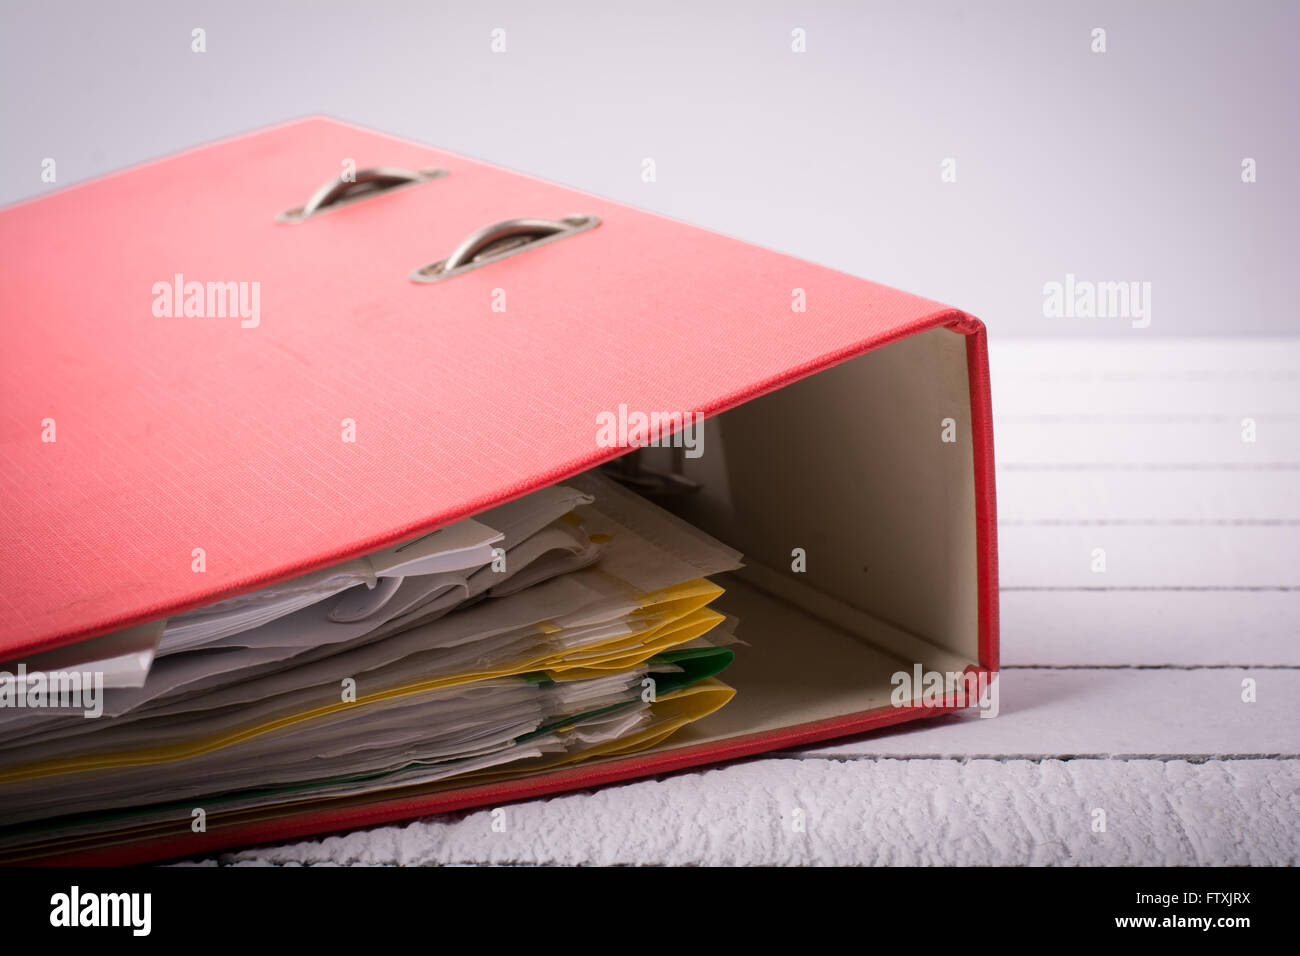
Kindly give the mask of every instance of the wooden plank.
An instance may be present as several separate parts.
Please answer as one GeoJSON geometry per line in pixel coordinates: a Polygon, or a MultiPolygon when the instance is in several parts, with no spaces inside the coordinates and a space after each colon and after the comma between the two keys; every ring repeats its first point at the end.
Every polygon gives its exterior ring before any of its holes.
{"type": "Polygon", "coordinates": [[[1300,588],[1300,526],[1080,526],[1012,525],[999,528],[999,575],[1002,588],[1300,588]],[[1105,571],[1093,571],[1096,548],[1104,552],[1105,571]]]}
{"type": "Polygon", "coordinates": [[[1300,829],[1295,826],[1294,794],[1300,787],[1300,760],[1223,762],[1072,760],[1012,761],[766,759],[516,804],[438,817],[277,846],[237,850],[208,863],[419,865],[490,863],[512,865],[1018,865],[1282,865],[1300,863],[1300,829]],[[1099,809],[1104,811],[1104,833],[1095,829],[1099,809]],[[798,809],[803,832],[792,826],[798,809]]]}
{"type": "Polygon", "coordinates": [[[1074,378],[1110,376],[1183,378],[1210,377],[1223,379],[1246,374],[1300,370],[1300,337],[1203,338],[1156,338],[1137,335],[1107,338],[1087,337],[1001,338],[994,335],[989,346],[990,367],[995,382],[1018,377],[1034,377],[1049,381],[1064,377],[1074,378]]]}
{"type": "Polygon", "coordinates": [[[1249,430],[1237,419],[1192,422],[1124,421],[1085,422],[1055,421],[995,423],[994,441],[996,459],[1001,470],[1013,470],[1028,465],[1049,465],[1054,470],[1075,466],[1094,469],[1110,465],[1156,464],[1164,466],[1187,464],[1202,470],[1211,465],[1229,464],[1243,468],[1287,464],[1300,469],[1300,415],[1293,421],[1257,420],[1249,430]]]}
{"type": "Polygon", "coordinates": [[[1093,667],[1148,666],[1237,666],[1300,667],[1300,592],[1098,592],[1011,592],[1001,594],[1001,659],[1004,666],[1093,667]]]}
{"type": "MultiPolygon", "coordinates": [[[[1300,669],[1006,669],[1000,674],[999,716],[982,719],[975,710],[864,736],[842,743],[807,748],[803,753],[844,758],[867,755],[971,758],[985,756],[1045,759],[1060,756],[1151,757],[1221,757],[1271,755],[1300,756],[1300,669]],[[1243,679],[1256,681],[1257,702],[1242,702],[1243,679]]],[[[1129,631],[1130,639],[1141,640],[1140,632],[1129,631]]]]}
{"type": "Polygon", "coordinates": [[[1170,419],[1215,416],[1239,421],[1242,417],[1295,416],[1300,385],[1300,373],[1264,372],[1231,379],[1180,380],[1176,379],[1048,379],[1003,377],[992,379],[992,399],[995,421],[1028,416],[1084,416],[1113,418],[1118,416],[1170,419]]]}
{"type": "Polygon", "coordinates": [[[1039,471],[1003,469],[996,474],[999,520],[1004,525],[1033,523],[1097,525],[1127,523],[1152,525],[1175,524],[1251,523],[1275,524],[1300,521],[1300,474],[1278,470],[1175,471],[1166,469],[1039,471]]]}

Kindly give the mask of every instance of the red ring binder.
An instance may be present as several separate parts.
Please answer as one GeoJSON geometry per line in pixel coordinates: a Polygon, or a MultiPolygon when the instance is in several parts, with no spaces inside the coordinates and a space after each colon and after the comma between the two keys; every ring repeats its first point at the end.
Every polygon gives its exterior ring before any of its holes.
{"type": "MultiPolygon", "coordinates": [[[[16,858],[68,863],[131,863],[519,799],[700,765],[879,728],[952,710],[951,698],[929,707],[890,705],[891,674],[913,668],[991,676],[998,670],[996,514],[985,327],[960,310],[572,189],[329,119],[310,118],[239,136],[0,210],[0,303],[11,322],[0,401],[4,440],[0,495],[8,520],[0,546],[0,660],[10,661],[182,613],[400,543],[611,462],[629,450],[596,443],[596,416],[620,407],[702,413],[705,454],[670,465],[697,489],[670,502],[681,517],[745,554],[747,566],[723,584],[748,646],[726,673],[736,699],[645,752],[510,780],[325,800],[282,810],[210,815],[206,833],[168,825],[30,848],[16,858]],[[341,155],[375,167],[448,170],[443,189],[405,189],[311,228],[283,229],[268,213],[302,190],[302,172],[341,155]],[[261,320],[249,328],[202,308],[152,314],[150,288],[178,274],[206,287],[258,282],[261,320]],[[474,231],[531,210],[586,209],[587,220],[475,262],[499,238],[474,231]],[[414,289],[407,269],[434,249],[459,250],[446,274],[492,264],[485,278],[414,289]],[[509,309],[492,313],[486,286],[508,290],[509,309]],[[65,281],[69,259],[89,264],[81,283],[65,281]],[[353,422],[357,442],[339,440],[342,420],[353,422]],[[792,568],[793,551],[806,552],[806,570],[792,568]]],[[[642,449],[646,469],[654,470],[671,448],[642,449]]]]}

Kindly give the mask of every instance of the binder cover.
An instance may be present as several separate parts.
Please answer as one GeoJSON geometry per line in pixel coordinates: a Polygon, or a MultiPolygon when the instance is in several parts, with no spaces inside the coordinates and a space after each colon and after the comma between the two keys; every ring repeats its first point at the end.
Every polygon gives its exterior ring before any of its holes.
{"type": "Polygon", "coordinates": [[[0,541],[0,659],[9,661],[198,607],[402,541],[572,476],[625,452],[596,443],[596,415],[620,408],[701,411],[710,421],[699,495],[685,515],[745,553],[753,571],[734,591],[745,640],[803,658],[817,680],[753,675],[752,703],[646,753],[504,782],[324,803],[291,813],[210,820],[207,833],[171,832],[53,854],[56,861],[124,864],[555,793],[858,733],[952,708],[890,706],[888,677],[902,660],[989,674],[997,670],[997,586],[993,461],[985,328],[972,316],[937,303],[545,181],[328,119],[312,117],[195,149],[0,210],[0,306],[6,319],[0,449],[5,531],[0,541]],[[412,281],[412,272],[445,258],[479,227],[506,219],[569,217],[596,225],[434,282],[412,281]],[[398,188],[359,194],[309,217],[284,218],[347,165],[444,171],[398,188]],[[846,637],[877,663],[819,668],[820,653],[846,637]],[[790,572],[793,549],[807,550],[808,575],[790,572]]]}

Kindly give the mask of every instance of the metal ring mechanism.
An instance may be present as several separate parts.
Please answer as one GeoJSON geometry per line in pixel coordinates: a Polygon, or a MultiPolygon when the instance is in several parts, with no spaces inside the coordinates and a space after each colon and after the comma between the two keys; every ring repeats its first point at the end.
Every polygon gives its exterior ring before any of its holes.
{"type": "Polygon", "coordinates": [[[413,281],[425,283],[440,281],[500,259],[594,228],[600,221],[597,217],[589,215],[573,215],[556,220],[525,218],[505,220],[484,227],[467,236],[446,258],[414,270],[410,276],[413,281]]]}
{"type": "Polygon", "coordinates": [[[400,188],[430,181],[447,175],[447,171],[442,169],[427,169],[415,171],[396,167],[368,167],[356,171],[350,175],[342,175],[325,183],[317,189],[304,205],[281,213],[277,218],[280,222],[299,222],[355,201],[400,188]]]}

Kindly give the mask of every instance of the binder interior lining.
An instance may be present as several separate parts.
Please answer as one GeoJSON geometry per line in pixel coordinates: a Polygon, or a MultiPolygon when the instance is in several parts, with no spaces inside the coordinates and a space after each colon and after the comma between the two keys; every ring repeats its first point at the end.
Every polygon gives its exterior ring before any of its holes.
{"type": "Polygon", "coordinates": [[[738,692],[725,708],[678,733],[658,749],[666,750],[858,713],[890,704],[891,675],[919,663],[927,670],[959,672],[979,661],[976,521],[970,397],[965,335],[940,327],[858,357],[731,410],[706,423],[702,457],[685,460],[683,473],[702,487],[671,510],[745,555],[746,568],[717,580],[728,591],[715,606],[739,617],[738,636],[746,643],[724,677],[738,692]],[[807,571],[793,573],[791,551],[806,549],[807,571]]]}

